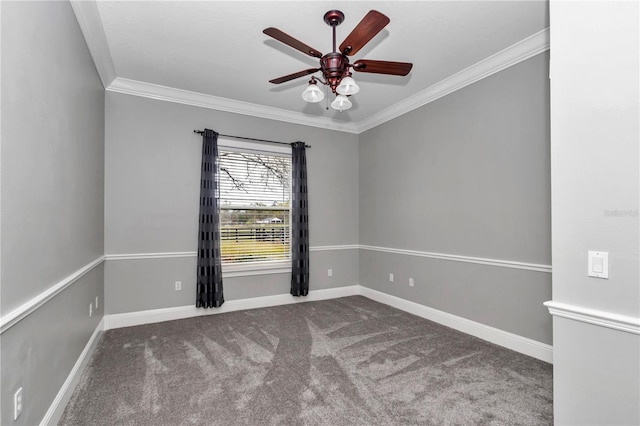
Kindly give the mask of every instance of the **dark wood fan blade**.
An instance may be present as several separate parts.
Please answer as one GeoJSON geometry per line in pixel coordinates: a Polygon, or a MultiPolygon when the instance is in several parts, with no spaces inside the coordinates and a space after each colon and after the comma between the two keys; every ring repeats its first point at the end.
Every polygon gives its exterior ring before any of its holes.
{"type": "Polygon", "coordinates": [[[288,75],[274,79],[269,81],[270,83],[279,84],[295,79],[308,75],[312,74],[320,70],[320,68],[315,68],[317,69],[309,69],[288,75]]]}
{"type": "Polygon", "coordinates": [[[390,20],[388,17],[377,11],[371,10],[367,14],[347,37],[340,46],[340,52],[350,56],[354,55],[388,24],[390,20]]]}
{"type": "Polygon", "coordinates": [[[292,37],[278,29],[271,27],[264,30],[263,29],[263,33],[283,43],[312,57],[320,58],[324,55],[317,50],[311,47],[292,37]]]}
{"type": "Polygon", "coordinates": [[[396,75],[405,76],[411,71],[413,63],[371,60],[358,60],[353,65],[353,69],[360,72],[373,73],[396,75]]]}

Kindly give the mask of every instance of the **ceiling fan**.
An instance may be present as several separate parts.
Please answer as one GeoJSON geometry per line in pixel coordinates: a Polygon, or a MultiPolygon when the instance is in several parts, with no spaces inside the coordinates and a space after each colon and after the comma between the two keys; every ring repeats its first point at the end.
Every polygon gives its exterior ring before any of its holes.
{"type": "Polygon", "coordinates": [[[354,55],[388,24],[390,20],[386,15],[374,10],[369,11],[359,23],[340,45],[336,51],[336,27],[344,21],[344,13],[338,10],[329,10],[324,16],[324,22],[333,28],[333,51],[323,55],[321,52],[292,37],[278,29],[272,27],[265,29],[263,33],[283,43],[312,57],[319,58],[320,67],[309,69],[270,80],[271,83],[279,84],[321,71],[325,80],[320,79],[313,76],[302,96],[306,102],[319,102],[324,98],[324,94],[317,86],[317,82],[328,85],[337,96],[331,105],[335,109],[342,111],[350,108],[352,105],[347,96],[357,93],[359,88],[353,79],[350,69],[361,72],[405,76],[412,70],[412,63],[360,59],[351,64],[348,57],[354,55]]]}

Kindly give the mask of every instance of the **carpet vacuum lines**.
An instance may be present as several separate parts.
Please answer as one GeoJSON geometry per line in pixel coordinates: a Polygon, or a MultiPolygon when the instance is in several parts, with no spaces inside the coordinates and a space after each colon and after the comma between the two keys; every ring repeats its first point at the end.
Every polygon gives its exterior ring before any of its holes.
{"type": "Polygon", "coordinates": [[[553,425],[552,365],[360,296],[350,297],[232,312],[110,330],[104,333],[60,420],[59,425],[332,425],[553,425]]]}

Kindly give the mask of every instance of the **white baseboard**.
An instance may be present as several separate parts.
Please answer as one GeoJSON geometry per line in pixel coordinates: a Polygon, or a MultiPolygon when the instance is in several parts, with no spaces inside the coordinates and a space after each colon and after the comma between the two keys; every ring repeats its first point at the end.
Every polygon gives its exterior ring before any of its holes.
{"type": "Polygon", "coordinates": [[[110,315],[105,315],[105,330],[160,322],[179,319],[251,309],[321,300],[350,296],[360,294],[360,285],[317,290],[311,290],[307,297],[296,297],[286,294],[259,297],[227,301],[220,308],[210,309],[197,308],[193,305],[158,309],[110,315]]]}
{"type": "Polygon", "coordinates": [[[227,301],[221,308],[211,309],[199,309],[192,305],[126,313],[106,315],[104,319],[105,330],[160,322],[228,312],[312,301],[322,300],[355,295],[362,295],[371,299],[452,328],[546,362],[552,363],[552,346],[467,319],[359,285],[310,291],[307,297],[298,298],[285,294],[227,301]]]}
{"type": "Polygon", "coordinates": [[[553,351],[552,346],[508,332],[470,320],[416,303],[369,288],[361,286],[360,294],[373,300],[383,303],[410,313],[493,343],[524,354],[549,363],[553,362],[553,351]]]}
{"type": "Polygon", "coordinates": [[[546,362],[552,363],[552,346],[451,314],[359,285],[309,291],[309,296],[300,298],[285,294],[228,301],[221,308],[211,309],[199,309],[192,305],[119,314],[105,315],[93,333],[61,388],[41,421],[41,426],[57,423],[66,404],[69,400],[85,364],[94,350],[100,332],[105,330],[199,316],[266,307],[330,299],[356,295],[361,295],[373,300],[438,323],[546,362]]]}
{"type": "Polygon", "coordinates": [[[76,384],[79,380],[81,374],[84,369],[85,364],[89,359],[93,352],[98,341],[98,337],[104,329],[104,316],[91,336],[73,367],[44,416],[40,423],[41,426],[57,424],[61,416],[66,405],[70,399],[76,384]]]}

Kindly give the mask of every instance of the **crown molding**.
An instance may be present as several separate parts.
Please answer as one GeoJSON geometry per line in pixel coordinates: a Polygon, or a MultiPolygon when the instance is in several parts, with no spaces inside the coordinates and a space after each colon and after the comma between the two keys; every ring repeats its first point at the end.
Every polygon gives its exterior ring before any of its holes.
{"type": "Polygon", "coordinates": [[[322,117],[310,117],[296,112],[194,92],[138,81],[117,77],[105,90],[205,108],[303,125],[358,134],[398,117],[485,78],[528,59],[549,49],[549,29],[547,28],[427,88],[392,106],[357,123],[342,123],[322,117]]]}
{"type": "Polygon", "coordinates": [[[295,112],[216,96],[133,80],[118,77],[105,89],[108,91],[138,96],[193,106],[246,115],[273,120],[350,133],[359,133],[355,123],[340,122],[323,117],[314,117],[295,112]]]}
{"type": "Polygon", "coordinates": [[[139,81],[117,77],[97,5],[96,1],[71,0],[70,2],[104,87],[109,91],[171,102],[285,122],[355,134],[359,134],[438,99],[464,87],[532,57],[549,49],[550,44],[549,27],[543,30],[403,100],[359,122],[341,122],[325,117],[308,116],[297,112],[245,102],[139,81]]]}
{"type": "Polygon", "coordinates": [[[458,90],[543,52],[549,49],[550,43],[549,28],[546,28],[479,62],[427,88],[392,106],[357,123],[358,127],[358,133],[361,133],[427,104],[458,90]]]}
{"type": "Polygon", "coordinates": [[[104,87],[107,88],[116,77],[115,67],[112,59],[99,12],[95,1],[69,0],[84,38],[104,87]]]}

